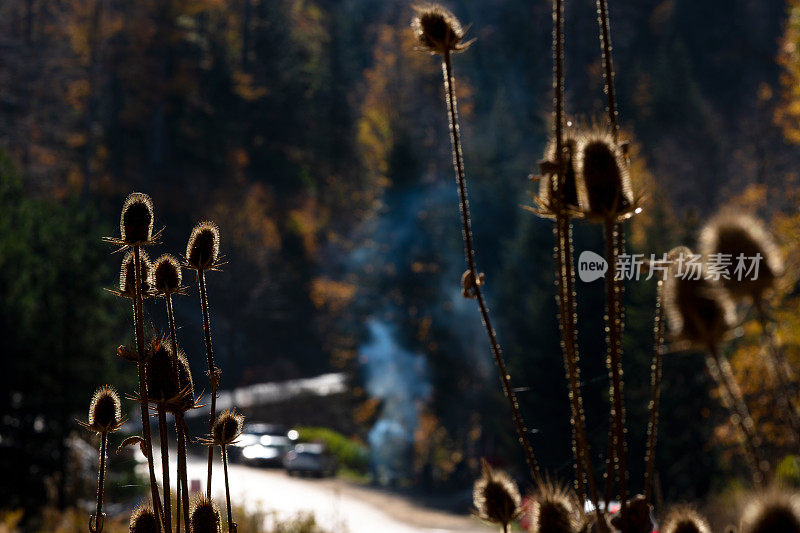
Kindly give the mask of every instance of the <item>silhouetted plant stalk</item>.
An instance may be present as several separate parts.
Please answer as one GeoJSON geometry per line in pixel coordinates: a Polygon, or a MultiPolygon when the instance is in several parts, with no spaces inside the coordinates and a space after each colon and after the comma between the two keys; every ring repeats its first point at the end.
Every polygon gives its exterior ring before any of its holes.
{"type": "MultiPolygon", "coordinates": [[[[567,177],[567,162],[565,158],[564,128],[563,51],[563,0],[553,0],[554,17],[553,42],[554,64],[554,114],[555,158],[556,173],[548,172],[542,177],[551,183],[545,185],[551,188],[549,204],[545,209],[553,213],[555,220],[554,229],[557,296],[564,363],[570,390],[570,401],[573,429],[573,453],[575,461],[576,487],[579,498],[585,502],[585,483],[588,483],[589,495],[597,513],[599,513],[596,484],[586,432],[581,392],[576,320],[577,316],[574,292],[574,266],[572,252],[572,226],[565,196],[567,177]]],[[[569,165],[573,165],[571,153],[569,165]]],[[[574,187],[574,171],[571,179],[574,187]]]]}
{"type": "Polygon", "coordinates": [[[223,463],[225,483],[228,527],[228,531],[232,533],[236,532],[237,527],[232,518],[232,513],[228,475],[228,463],[227,446],[235,444],[243,430],[244,417],[233,410],[227,410],[222,412],[215,422],[215,423],[208,438],[200,440],[208,446],[211,451],[216,445],[220,447],[223,463]]]}
{"type": "Polygon", "coordinates": [[[657,286],[656,309],[654,323],[654,349],[651,367],[651,399],[648,407],[649,417],[647,433],[648,437],[645,460],[644,495],[646,504],[652,502],[652,490],[656,447],[657,443],[659,406],[660,402],[660,386],[661,382],[664,346],[665,322],[663,303],[663,280],[658,280],[657,286]]]}
{"type": "Polygon", "coordinates": [[[510,379],[481,289],[485,279],[484,274],[478,272],[476,267],[462,150],[461,146],[456,94],[452,64],[452,53],[466,49],[472,43],[463,41],[464,32],[458,20],[448,11],[437,5],[417,8],[417,15],[411,23],[420,45],[430,53],[442,56],[443,80],[453,157],[453,162],[458,188],[462,230],[467,268],[462,278],[463,295],[467,298],[476,299],[495,362],[498,368],[504,393],[511,409],[520,444],[523,448],[530,473],[535,480],[540,480],[541,476],[528,437],[528,433],[523,421],[515,395],[510,383],[510,379]]]}
{"type": "MultiPolygon", "coordinates": [[[[194,228],[188,241],[186,255],[187,267],[195,270],[197,274],[197,281],[200,292],[208,370],[207,371],[211,387],[211,393],[209,427],[212,432],[216,417],[216,398],[220,380],[221,370],[214,365],[214,360],[210,329],[209,311],[205,275],[206,271],[219,269],[219,229],[213,222],[203,222],[194,228]]],[[[211,490],[213,463],[213,449],[209,447],[207,473],[207,497],[211,499],[211,490]]]]}

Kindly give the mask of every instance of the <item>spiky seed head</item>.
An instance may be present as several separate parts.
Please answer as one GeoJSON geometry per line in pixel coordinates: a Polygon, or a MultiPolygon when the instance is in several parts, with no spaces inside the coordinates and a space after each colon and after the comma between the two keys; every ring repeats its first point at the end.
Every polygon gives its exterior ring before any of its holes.
{"type": "Polygon", "coordinates": [[[448,52],[461,51],[468,47],[470,43],[462,43],[465,32],[457,18],[448,10],[437,3],[414,7],[416,14],[412,19],[411,26],[415,36],[423,49],[433,54],[444,54],[448,52]]]}
{"type": "MultiPolygon", "coordinates": [[[[126,254],[123,259],[120,273],[119,294],[132,299],[135,298],[136,279],[135,278],[135,262],[134,251],[130,250],[126,254]]],[[[146,252],[139,250],[140,261],[140,265],[142,296],[145,297],[149,294],[152,286],[152,265],[149,257],[146,252]]]]}
{"type": "Polygon", "coordinates": [[[177,292],[180,288],[182,277],[180,262],[173,256],[169,254],[164,254],[157,259],[153,266],[153,281],[155,289],[160,295],[168,295],[177,292]]]}
{"type": "MultiPolygon", "coordinates": [[[[578,145],[577,136],[569,134],[564,140],[565,171],[563,183],[564,188],[563,193],[564,207],[577,212],[579,204],[576,180],[576,150],[578,145]]],[[[555,176],[542,176],[539,186],[539,195],[537,201],[542,209],[547,214],[552,214],[557,206],[557,200],[554,189],[554,182],[555,176]]],[[[556,142],[552,139],[545,150],[545,161],[557,164],[556,142]]]]}
{"type": "Polygon", "coordinates": [[[209,221],[205,221],[194,227],[191,234],[187,245],[186,256],[187,261],[190,267],[199,270],[205,270],[213,267],[214,263],[218,259],[220,242],[219,230],[216,224],[209,221]]]}
{"type": "Polygon", "coordinates": [[[621,515],[617,514],[611,519],[611,523],[617,530],[629,531],[632,533],[651,533],[654,529],[654,525],[651,519],[651,507],[647,502],[643,495],[639,494],[628,500],[628,506],[627,527],[622,528],[622,519],[621,515]]]}
{"type": "Polygon", "coordinates": [[[123,205],[120,222],[121,240],[126,244],[131,245],[149,242],[152,238],[154,218],[153,215],[153,204],[151,198],[147,195],[142,193],[134,192],[127,197],[123,205]]]}
{"type": "Polygon", "coordinates": [[[96,390],[91,400],[88,417],[88,425],[94,430],[98,432],[105,432],[114,431],[119,425],[122,419],[121,410],[121,404],[119,396],[115,389],[109,385],[105,385],[96,390]]]}
{"type": "Polygon", "coordinates": [[[739,532],[744,533],[771,533],[775,532],[788,533],[800,533],[800,496],[774,491],[758,498],[747,506],[743,513],[739,532]]]}
{"type": "Polygon", "coordinates": [[[473,489],[473,500],[477,516],[485,521],[506,526],[518,518],[521,512],[521,498],[517,486],[505,472],[495,471],[483,459],[482,464],[482,475],[475,481],[473,489]]]}
{"type": "MultiPolygon", "coordinates": [[[[780,252],[772,237],[760,220],[749,215],[726,212],[715,216],[701,231],[699,240],[701,253],[707,261],[712,261],[715,254],[725,254],[730,261],[730,265],[719,261],[723,275],[719,280],[735,299],[747,298],[761,299],[766,291],[773,287],[775,280],[783,274],[783,264],[780,252]],[[761,259],[758,264],[758,273],[757,277],[752,273],[746,275],[746,270],[758,255],[761,259]],[[745,271],[737,271],[740,254],[744,259],[745,271]]],[[[716,258],[722,259],[723,255],[716,258]]]]}
{"type": "Polygon", "coordinates": [[[155,402],[166,402],[176,397],[179,392],[178,377],[174,358],[169,344],[161,333],[156,333],[150,341],[148,346],[147,385],[149,399],[155,402]]]}
{"type": "Polygon", "coordinates": [[[160,533],[160,526],[158,518],[152,508],[148,506],[139,506],[134,511],[131,516],[129,528],[129,533],[160,533]]]}
{"type": "Polygon", "coordinates": [[[221,517],[219,509],[213,501],[202,495],[192,503],[190,515],[190,529],[192,533],[221,533],[221,517]]]}
{"type": "Polygon", "coordinates": [[[579,530],[581,523],[581,515],[578,511],[576,499],[565,487],[546,481],[540,484],[534,499],[532,525],[532,531],[539,533],[571,533],[579,530]]]}
{"type": "Polygon", "coordinates": [[[662,531],[665,533],[711,533],[711,529],[706,520],[691,507],[681,506],[671,510],[666,519],[662,531]]]}
{"type": "Polygon", "coordinates": [[[582,136],[579,141],[576,153],[577,187],[578,197],[581,209],[591,219],[617,219],[628,215],[634,210],[634,199],[628,166],[625,155],[609,134],[593,132],[582,136]]]}
{"type": "Polygon", "coordinates": [[[230,409],[222,412],[216,419],[212,428],[212,437],[214,445],[228,445],[234,442],[241,434],[243,428],[244,418],[241,414],[236,413],[235,410],[230,409]]]}
{"type": "Polygon", "coordinates": [[[706,279],[702,264],[699,270],[699,279],[695,279],[694,273],[689,274],[688,259],[693,256],[691,250],[685,247],[679,247],[670,251],[668,255],[671,259],[670,271],[664,283],[664,299],[665,311],[671,331],[677,338],[705,348],[718,345],[726,333],[733,327],[735,320],[735,305],[726,292],[706,279]]]}
{"type": "Polygon", "coordinates": [[[178,391],[180,394],[176,400],[167,404],[167,411],[174,413],[183,413],[195,407],[193,380],[187,357],[183,351],[179,350],[177,358],[178,382],[178,391]]]}

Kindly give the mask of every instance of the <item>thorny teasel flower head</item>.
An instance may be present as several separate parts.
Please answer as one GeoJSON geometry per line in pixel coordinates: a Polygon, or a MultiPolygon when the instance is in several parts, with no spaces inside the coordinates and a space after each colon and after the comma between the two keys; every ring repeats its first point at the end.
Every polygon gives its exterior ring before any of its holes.
{"type": "Polygon", "coordinates": [[[534,497],[533,507],[532,530],[537,533],[564,533],[576,531],[580,528],[581,514],[578,510],[577,499],[568,489],[549,481],[540,482],[537,492],[534,497]]]}
{"type": "Polygon", "coordinates": [[[131,516],[129,528],[129,533],[160,533],[160,526],[158,518],[156,514],[150,506],[139,506],[134,511],[131,516]]]}
{"type": "Polygon", "coordinates": [[[624,220],[639,212],[641,200],[635,197],[632,187],[627,157],[622,146],[614,142],[612,135],[596,130],[580,136],[575,154],[576,164],[577,191],[580,208],[585,218],[596,221],[615,220],[624,220]]]}
{"type": "Polygon", "coordinates": [[[650,533],[655,530],[655,525],[651,519],[651,507],[647,502],[644,495],[639,494],[628,500],[628,506],[627,527],[622,527],[622,517],[617,514],[611,520],[611,524],[618,529],[624,531],[628,531],[631,533],[650,533]]]}
{"type": "Polygon", "coordinates": [[[213,501],[201,495],[193,502],[190,514],[190,528],[192,533],[221,533],[221,517],[219,509],[213,501]]]}
{"type": "Polygon", "coordinates": [[[91,400],[88,416],[88,422],[85,423],[80,421],[77,422],[85,428],[98,433],[105,433],[117,431],[125,422],[121,414],[121,402],[118,394],[114,388],[108,385],[104,385],[96,390],[91,400]]]}
{"type": "MultiPolygon", "coordinates": [[[[124,257],[121,265],[119,285],[119,291],[109,291],[119,296],[132,299],[135,298],[136,281],[135,276],[135,262],[134,253],[131,249],[124,257]]],[[[146,298],[151,294],[152,282],[152,266],[149,257],[144,251],[140,251],[140,272],[141,280],[142,298],[146,298]]]]}
{"type": "MultiPolygon", "coordinates": [[[[700,250],[706,261],[712,261],[715,254],[725,254],[725,261],[719,261],[720,267],[725,271],[719,280],[735,299],[750,298],[757,301],[762,298],[765,292],[773,287],[775,280],[783,274],[783,266],[780,251],[762,222],[754,217],[744,214],[727,212],[716,215],[700,232],[700,250]],[[740,256],[744,258],[745,269],[749,268],[752,259],[760,256],[758,275],[736,271],[740,256]]],[[[724,256],[715,256],[721,260],[724,256]]]]}
{"type": "Polygon", "coordinates": [[[706,279],[701,264],[696,277],[686,265],[692,256],[691,250],[686,247],[677,247],[669,252],[668,256],[672,261],[664,285],[664,300],[665,312],[672,333],[677,340],[687,342],[694,346],[699,346],[705,349],[718,345],[725,335],[733,326],[736,318],[734,303],[722,288],[716,286],[706,279]]]}
{"type": "Polygon", "coordinates": [[[199,440],[208,446],[225,446],[235,443],[243,431],[244,416],[232,409],[228,409],[219,414],[215,420],[209,438],[199,440]]]}
{"type": "Polygon", "coordinates": [[[160,296],[167,296],[176,293],[182,293],[184,287],[181,287],[182,275],[180,262],[173,256],[169,254],[163,254],[157,259],[153,265],[153,282],[155,290],[160,296]]]}
{"type": "Polygon", "coordinates": [[[157,333],[150,341],[148,346],[147,385],[149,400],[156,404],[164,404],[167,412],[176,413],[182,413],[198,406],[194,394],[193,383],[186,356],[181,352],[174,356],[171,346],[161,333],[157,333]]]}
{"type": "Polygon", "coordinates": [[[800,533],[800,500],[797,495],[781,492],[775,490],[759,497],[744,509],[739,530],[742,533],[770,533],[774,532],[789,533],[800,533]]]}
{"type": "Polygon", "coordinates": [[[671,510],[664,522],[663,533],[711,533],[711,529],[706,520],[693,509],[687,506],[680,506],[671,510]]]}
{"type": "Polygon", "coordinates": [[[473,485],[473,503],[476,509],[477,516],[486,522],[498,524],[506,527],[519,517],[521,513],[521,499],[517,486],[505,472],[493,470],[486,461],[482,459],[482,475],[473,485]]]}
{"type": "Polygon", "coordinates": [[[418,42],[423,49],[433,54],[443,54],[465,50],[473,41],[463,42],[466,31],[455,16],[448,10],[438,4],[427,4],[413,7],[416,13],[411,22],[411,27],[418,42]]]}
{"type": "Polygon", "coordinates": [[[120,220],[120,238],[107,237],[103,240],[111,243],[120,245],[124,248],[132,246],[142,246],[154,244],[162,231],[153,232],[154,219],[153,202],[149,196],[142,193],[135,192],[128,195],[123,205],[120,220]]]}
{"type": "Polygon", "coordinates": [[[210,221],[204,221],[193,228],[189,240],[187,244],[186,255],[187,266],[195,270],[215,270],[219,265],[219,255],[220,237],[218,225],[210,221]]]}
{"type": "Polygon", "coordinates": [[[539,194],[533,197],[537,208],[530,209],[543,218],[554,218],[557,214],[562,213],[574,217],[580,215],[576,178],[576,156],[579,134],[571,132],[564,138],[564,164],[565,170],[562,182],[563,188],[563,204],[559,205],[559,198],[557,194],[556,181],[558,177],[559,166],[555,140],[550,141],[545,151],[544,159],[539,162],[540,170],[540,175],[534,177],[539,183],[539,194]]]}

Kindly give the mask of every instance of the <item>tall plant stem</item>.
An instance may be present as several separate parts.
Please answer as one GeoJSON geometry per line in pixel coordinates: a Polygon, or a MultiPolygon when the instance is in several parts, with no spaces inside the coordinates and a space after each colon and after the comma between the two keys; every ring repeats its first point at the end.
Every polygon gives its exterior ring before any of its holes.
{"type": "Polygon", "coordinates": [[[104,496],[104,482],[106,467],[107,446],[108,436],[108,432],[102,432],[101,434],[100,454],[98,480],[97,496],[96,503],[96,509],[93,533],[102,533],[104,522],[102,507],[104,496]]]}
{"type": "Polygon", "coordinates": [[[620,514],[623,524],[627,524],[627,476],[625,442],[625,419],[624,404],[622,395],[621,338],[621,309],[619,304],[618,285],[616,278],[615,266],[617,262],[617,223],[610,219],[605,222],[605,237],[606,259],[608,266],[608,272],[605,283],[606,291],[606,305],[608,337],[608,362],[611,385],[611,399],[613,423],[613,432],[614,450],[620,506],[620,514]]]}
{"type": "Polygon", "coordinates": [[[654,324],[654,351],[651,366],[651,399],[649,405],[648,435],[644,483],[644,494],[646,503],[651,503],[654,468],[658,429],[658,418],[660,398],[660,388],[662,372],[662,365],[665,325],[663,303],[663,281],[659,280],[657,286],[656,309],[654,324]]]}
{"type": "Polygon", "coordinates": [[[735,420],[740,431],[746,457],[754,483],[757,487],[761,487],[763,483],[763,474],[760,467],[759,439],[756,433],[755,426],[727,359],[719,354],[718,347],[711,345],[709,349],[709,357],[707,357],[707,364],[709,371],[716,382],[721,388],[723,404],[729,409],[735,420]]]}
{"type": "Polygon", "coordinates": [[[171,493],[169,463],[169,447],[168,430],[166,414],[166,410],[163,403],[159,403],[157,407],[159,426],[159,432],[161,444],[162,475],[164,496],[164,529],[168,532],[172,532],[171,521],[171,493]]]}
{"type": "MultiPolygon", "coordinates": [[[[178,496],[183,514],[184,520],[185,533],[190,533],[189,514],[189,497],[187,473],[186,442],[186,438],[188,434],[184,418],[182,414],[176,414],[175,419],[178,447],[178,474],[179,478],[178,483],[180,489],[178,496]]],[[[181,518],[178,518],[179,523],[181,518]]]]}
{"type": "Polygon", "coordinates": [[[165,297],[170,333],[171,346],[173,355],[173,368],[176,372],[177,376],[178,364],[178,351],[176,330],[173,306],[172,305],[171,294],[167,294],[165,297]]]}
{"type": "Polygon", "coordinates": [[[614,80],[613,61],[611,52],[612,48],[610,37],[609,18],[608,13],[607,0],[597,0],[598,21],[600,28],[600,38],[604,70],[605,91],[607,98],[607,111],[609,119],[609,124],[614,142],[618,142],[618,133],[617,112],[615,95],[614,80]]]}
{"type": "Polygon", "coordinates": [[[135,302],[134,307],[138,360],[138,368],[140,395],[140,400],[144,443],[147,454],[151,493],[154,508],[161,524],[165,523],[154,469],[149,414],[148,393],[146,383],[146,367],[144,351],[143,314],[140,253],[139,246],[133,245],[134,257],[135,281],[135,302]]]}
{"type": "Polygon", "coordinates": [[[503,390],[512,412],[513,419],[518,435],[532,478],[539,482],[542,478],[529,441],[528,436],[510,380],[495,333],[490,321],[489,312],[480,288],[480,277],[475,265],[474,252],[466,187],[466,182],[460,138],[456,95],[455,91],[450,52],[445,51],[443,61],[443,75],[453,155],[453,161],[458,188],[462,223],[462,230],[467,268],[474,281],[473,292],[478,304],[483,324],[486,330],[492,352],[500,374],[503,390]]]}
{"type": "Polygon", "coordinates": [[[596,485],[588,441],[586,436],[582,397],[579,384],[580,378],[576,320],[577,316],[574,294],[574,267],[572,253],[572,234],[570,221],[564,210],[564,199],[563,195],[565,170],[563,128],[564,119],[563,28],[563,0],[554,0],[553,7],[554,28],[553,32],[554,72],[554,131],[556,142],[556,153],[558,168],[555,189],[558,207],[555,224],[556,249],[555,253],[558,291],[559,317],[562,336],[562,346],[567,377],[569,384],[572,416],[576,478],[578,493],[581,501],[585,501],[584,480],[584,471],[589,487],[590,499],[599,515],[596,485]]]}
{"type": "Polygon", "coordinates": [[[769,365],[778,383],[778,390],[777,397],[782,413],[791,429],[792,440],[796,446],[800,443],[800,410],[796,402],[792,400],[792,385],[794,378],[792,371],[787,362],[783,350],[778,341],[774,323],[768,315],[764,301],[760,298],[754,298],[754,307],[761,327],[762,337],[762,343],[767,348],[769,365]]]}
{"type": "MultiPolygon", "coordinates": [[[[200,290],[204,329],[208,369],[208,374],[211,387],[210,415],[209,420],[209,434],[211,434],[216,417],[216,405],[217,389],[219,382],[218,372],[214,364],[214,360],[211,339],[207,296],[204,270],[200,269],[196,271],[200,290]]],[[[213,448],[209,446],[208,455],[207,480],[207,497],[211,499],[211,490],[213,459],[213,448]]]]}
{"type": "Polygon", "coordinates": [[[228,472],[228,458],[226,446],[222,444],[221,448],[221,452],[223,463],[225,482],[227,512],[228,526],[228,531],[231,533],[235,532],[235,527],[232,518],[232,513],[229,487],[228,472]]]}

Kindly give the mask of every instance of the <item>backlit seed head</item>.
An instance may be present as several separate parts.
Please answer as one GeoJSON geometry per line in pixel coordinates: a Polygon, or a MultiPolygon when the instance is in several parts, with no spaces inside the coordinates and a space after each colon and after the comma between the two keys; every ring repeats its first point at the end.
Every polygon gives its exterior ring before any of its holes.
{"type": "Polygon", "coordinates": [[[506,526],[518,518],[521,512],[521,499],[517,486],[505,472],[494,471],[484,459],[482,465],[482,475],[475,483],[473,489],[473,502],[478,517],[485,521],[506,526]]]}
{"type": "Polygon", "coordinates": [[[190,515],[190,528],[192,533],[221,533],[221,517],[219,509],[213,501],[203,496],[199,496],[192,504],[190,515]]]}
{"type": "Polygon", "coordinates": [[[157,259],[153,266],[153,280],[156,291],[162,295],[170,295],[180,290],[182,278],[181,267],[179,261],[173,256],[169,254],[164,254],[157,259]]]}
{"type": "Polygon", "coordinates": [[[765,292],[774,286],[775,280],[783,274],[783,264],[780,252],[772,237],[760,220],[748,215],[732,213],[721,213],[715,217],[700,231],[700,250],[706,261],[716,262],[724,273],[720,281],[735,299],[748,298],[756,300],[762,298],[765,292]],[[757,277],[754,272],[746,273],[756,256],[760,256],[757,277]],[[736,270],[743,265],[745,270],[736,270]],[[713,254],[726,254],[717,257],[713,254]],[[744,259],[740,264],[739,256],[744,259]]]}
{"type": "Polygon", "coordinates": [[[655,524],[652,523],[651,516],[651,507],[647,502],[643,495],[639,494],[628,500],[628,505],[627,528],[622,528],[622,518],[619,514],[615,514],[611,520],[612,525],[618,529],[632,532],[633,533],[651,533],[654,529],[655,524]]]}
{"type": "Polygon", "coordinates": [[[674,509],[669,513],[664,523],[663,529],[663,533],[711,533],[711,529],[706,520],[693,509],[689,507],[683,506],[674,509]]]}
{"type": "Polygon", "coordinates": [[[120,222],[121,240],[128,245],[140,244],[148,242],[152,239],[153,227],[153,204],[151,198],[147,195],[142,193],[134,192],[127,197],[123,205],[120,222]]]}
{"type": "Polygon", "coordinates": [[[192,231],[187,245],[186,256],[187,261],[190,267],[199,270],[211,269],[218,258],[219,254],[220,239],[219,230],[216,224],[208,220],[197,225],[192,231]]]}
{"type": "MultiPolygon", "coordinates": [[[[135,280],[134,255],[134,251],[130,250],[126,254],[123,259],[120,272],[119,293],[120,295],[131,299],[135,298],[136,278],[135,280]]],[[[152,267],[149,256],[143,251],[139,250],[140,262],[142,298],[149,296],[152,286],[152,267]]]]}
{"type": "MultiPolygon", "coordinates": [[[[539,185],[539,193],[535,200],[542,216],[553,217],[559,210],[558,199],[555,193],[555,183],[558,160],[555,141],[551,140],[546,149],[544,161],[552,171],[542,173],[539,185]]],[[[569,134],[564,140],[564,158],[565,170],[563,182],[563,208],[573,214],[579,214],[579,204],[576,179],[576,161],[575,154],[578,144],[577,136],[569,134]]]]}
{"type": "Polygon", "coordinates": [[[411,25],[413,32],[422,48],[433,54],[444,54],[448,52],[459,51],[466,49],[470,43],[462,43],[465,35],[465,31],[455,16],[441,5],[434,4],[413,7],[416,13],[412,20],[411,25]]]}
{"type": "Polygon", "coordinates": [[[97,389],[92,398],[90,405],[88,417],[88,426],[95,431],[100,432],[104,432],[115,431],[119,426],[122,419],[121,412],[121,404],[120,399],[115,389],[110,386],[106,385],[97,389]]]}
{"type": "Polygon", "coordinates": [[[129,533],[160,533],[160,526],[158,518],[152,508],[145,506],[141,506],[136,508],[131,516],[129,529],[129,533]]]}
{"type": "Polygon", "coordinates": [[[194,389],[192,376],[187,357],[183,351],[179,350],[177,358],[178,380],[178,385],[179,397],[166,405],[169,412],[178,413],[183,413],[195,407],[194,389]]]}
{"type": "Polygon", "coordinates": [[[762,496],[747,506],[743,514],[739,531],[743,533],[771,533],[775,532],[788,533],[800,533],[800,501],[796,495],[776,491],[762,496]]]}
{"type": "Polygon", "coordinates": [[[244,417],[233,410],[229,409],[222,412],[216,419],[212,428],[212,437],[214,445],[228,445],[232,443],[241,435],[244,421],[244,417]]]}
{"type": "Polygon", "coordinates": [[[161,403],[166,402],[176,397],[179,392],[179,384],[175,360],[168,343],[162,334],[158,333],[150,341],[148,347],[147,382],[148,396],[150,400],[161,403]]]}
{"type": "Polygon", "coordinates": [[[548,482],[544,482],[539,487],[534,499],[532,525],[532,531],[539,533],[571,533],[580,529],[581,515],[578,511],[576,499],[565,487],[548,482]]]}
{"type": "Polygon", "coordinates": [[[670,271],[664,283],[664,299],[665,311],[671,331],[677,338],[705,348],[717,346],[726,334],[733,326],[736,318],[734,303],[722,288],[714,285],[705,278],[705,271],[700,264],[697,276],[689,269],[689,259],[693,255],[687,247],[679,247],[669,252],[671,260],[670,271]]]}
{"type": "Polygon", "coordinates": [[[576,152],[576,164],[577,192],[581,210],[589,219],[621,219],[632,215],[636,209],[627,160],[624,153],[609,134],[593,132],[582,136],[579,141],[576,152]]]}

